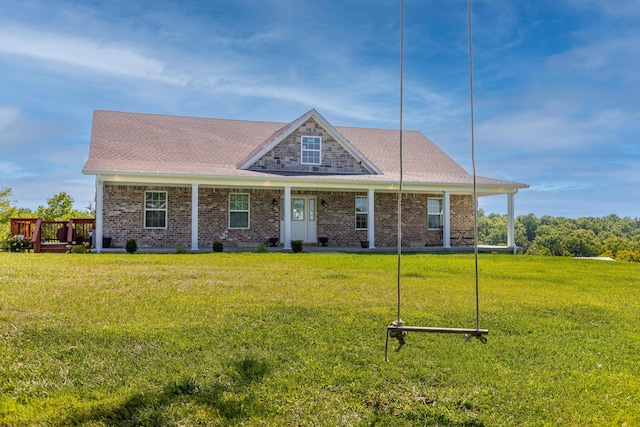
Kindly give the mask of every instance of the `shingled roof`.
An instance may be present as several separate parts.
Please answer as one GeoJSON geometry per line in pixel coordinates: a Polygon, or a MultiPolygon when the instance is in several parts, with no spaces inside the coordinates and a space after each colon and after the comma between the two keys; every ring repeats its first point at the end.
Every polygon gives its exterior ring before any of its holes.
{"type": "MultiPolygon", "coordinates": [[[[150,173],[168,175],[196,175],[202,177],[228,177],[269,176],[270,172],[258,172],[243,169],[239,167],[259,151],[261,147],[277,138],[288,129],[289,123],[269,122],[176,116],[98,110],[94,113],[89,156],[83,170],[84,174],[113,173],[150,173]]],[[[464,169],[419,131],[403,131],[403,177],[405,181],[441,184],[471,184],[473,179],[464,169]]],[[[366,175],[339,175],[340,179],[371,181],[399,181],[399,130],[393,130],[334,126],[335,130],[381,173],[366,175]]],[[[527,187],[523,184],[488,178],[478,178],[479,184],[527,187]]],[[[310,113],[323,119],[314,109],[310,113]]],[[[333,175],[322,175],[327,179],[332,179],[333,175]]]]}

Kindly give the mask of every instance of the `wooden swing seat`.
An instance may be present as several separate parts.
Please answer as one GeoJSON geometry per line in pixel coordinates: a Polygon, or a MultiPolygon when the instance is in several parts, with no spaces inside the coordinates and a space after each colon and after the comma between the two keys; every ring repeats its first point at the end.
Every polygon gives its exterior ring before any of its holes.
{"type": "Polygon", "coordinates": [[[484,335],[490,332],[486,329],[464,328],[433,327],[414,326],[410,326],[402,325],[404,326],[389,325],[387,328],[388,332],[394,331],[407,332],[415,332],[438,333],[464,334],[473,336],[484,335]]]}

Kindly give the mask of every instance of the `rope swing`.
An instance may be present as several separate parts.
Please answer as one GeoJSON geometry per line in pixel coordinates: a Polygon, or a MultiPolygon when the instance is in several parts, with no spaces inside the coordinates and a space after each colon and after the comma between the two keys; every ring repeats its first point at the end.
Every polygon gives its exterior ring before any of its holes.
{"type": "Polygon", "coordinates": [[[479,293],[478,248],[478,211],[477,180],[475,159],[474,108],[473,92],[472,27],[471,0],[468,0],[468,28],[469,50],[469,63],[471,126],[471,151],[473,175],[474,235],[475,285],[475,303],[476,313],[475,328],[454,328],[436,327],[408,326],[401,320],[401,297],[402,223],[403,161],[403,81],[404,47],[404,0],[401,0],[400,62],[400,98],[399,171],[400,175],[398,191],[397,216],[398,220],[397,227],[397,319],[390,323],[387,328],[385,351],[385,361],[388,361],[389,337],[397,339],[399,344],[396,349],[397,353],[405,343],[405,338],[409,332],[446,333],[453,334],[463,334],[469,342],[473,336],[486,345],[487,341],[485,336],[489,331],[485,329],[480,329],[479,293]]]}

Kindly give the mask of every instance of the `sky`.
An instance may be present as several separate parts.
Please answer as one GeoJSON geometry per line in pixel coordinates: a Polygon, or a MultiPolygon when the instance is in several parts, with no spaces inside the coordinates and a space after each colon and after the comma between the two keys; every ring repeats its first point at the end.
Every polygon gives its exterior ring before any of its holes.
{"type": "MultiPolygon", "coordinates": [[[[88,155],[93,110],[107,110],[265,121],[289,122],[315,107],[332,125],[398,129],[400,97],[400,0],[175,0],[81,0],[0,0],[0,187],[9,187],[18,206],[35,209],[56,193],[67,192],[75,201],[74,208],[83,209],[95,200],[94,177],[81,174],[88,155]]],[[[582,217],[610,214],[640,218],[640,0],[472,0],[474,126],[476,167],[478,175],[530,184],[515,196],[515,215],[582,217]]],[[[419,130],[472,173],[467,0],[405,0],[403,129],[419,130]]],[[[507,213],[507,196],[481,197],[479,206],[487,212],[507,213]]]]}

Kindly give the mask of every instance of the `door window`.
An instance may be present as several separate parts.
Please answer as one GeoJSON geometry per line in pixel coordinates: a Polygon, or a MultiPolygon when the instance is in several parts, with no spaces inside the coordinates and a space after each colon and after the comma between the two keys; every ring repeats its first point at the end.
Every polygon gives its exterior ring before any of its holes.
{"type": "Polygon", "coordinates": [[[292,199],[292,220],[295,221],[304,221],[305,217],[305,199],[292,199]]]}

